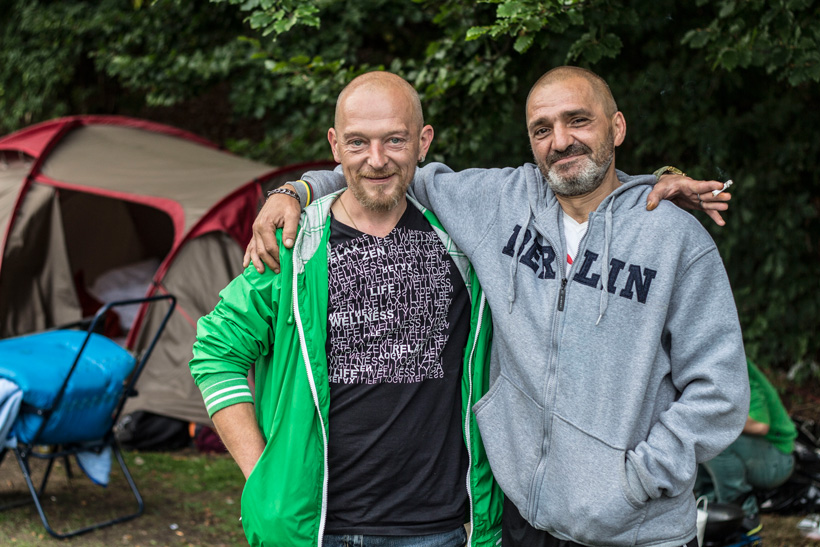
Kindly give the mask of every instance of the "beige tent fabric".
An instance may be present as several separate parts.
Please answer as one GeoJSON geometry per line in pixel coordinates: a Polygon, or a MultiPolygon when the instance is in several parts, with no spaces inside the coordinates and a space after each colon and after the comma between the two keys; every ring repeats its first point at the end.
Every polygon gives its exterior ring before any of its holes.
{"type": "Polygon", "coordinates": [[[6,154],[0,153],[0,242],[5,236],[10,218],[24,179],[27,175],[31,166],[31,160],[27,160],[19,157],[15,154],[6,154]]]}
{"type": "MultiPolygon", "coordinates": [[[[82,319],[74,276],[82,272],[85,287],[91,287],[100,275],[152,258],[163,260],[208,212],[245,184],[271,173],[273,167],[245,159],[192,141],[150,130],[116,124],[90,123],[72,128],[49,152],[39,172],[55,183],[55,187],[44,180],[33,184],[22,203],[7,245],[0,274],[0,338],[38,331],[82,319]]],[[[200,393],[192,381],[188,365],[195,336],[195,322],[214,308],[220,290],[241,273],[244,248],[224,232],[210,232],[183,243],[162,281],[162,289],[178,297],[178,305],[137,386],[138,396],[128,401],[124,413],[143,410],[194,422],[210,424],[200,393]]],[[[31,160],[14,151],[0,151],[0,229],[6,229],[23,183],[31,168],[31,160]]],[[[132,346],[144,350],[164,311],[162,302],[150,309],[132,346]]],[[[264,191],[299,176],[303,169],[295,168],[261,184],[264,191]]],[[[256,188],[248,188],[238,199],[244,207],[237,218],[247,223],[248,202],[256,188]]]]}
{"type": "MultiPolygon", "coordinates": [[[[180,254],[172,264],[163,281],[163,287],[178,298],[178,310],[174,313],[137,384],[138,396],[130,399],[125,408],[124,413],[144,410],[156,412],[159,407],[162,413],[183,420],[206,424],[210,423],[201,396],[192,379],[188,365],[192,355],[192,347],[196,331],[192,323],[211,311],[219,300],[218,294],[231,280],[242,272],[242,261],[244,250],[223,232],[211,232],[189,242],[181,249],[180,254]]],[[[135,346],[142,348],[147,346],[149,333],[155,331],[164,311],[163,305],[154,305],[147,316],[135,346]]]]}
{"type": "MultiPolygon", "coordinates": [[[[42,173],[52,179],[108,190],[170,199],[183,204],[185,215],[184,232],[188,231],[214,204],[217,199],[244,182],[248,182],[270,171],[272,167],[175,137],[134,128],[105,125],[88,125],[70,132],[49,156],[42,168],[42,173]]],[[[178,238],[184,234],[174,234],[178,238]]]]}
{"type": "Polygon", "coordinates": [[[0,337],[8,337],[20,332],[31,332],[79,320],[81,316],[64,242],[62,219],[55,188],[33,183],[20,209],[19,218],[8,238],[3,266],[0,276],[0,337]]]}

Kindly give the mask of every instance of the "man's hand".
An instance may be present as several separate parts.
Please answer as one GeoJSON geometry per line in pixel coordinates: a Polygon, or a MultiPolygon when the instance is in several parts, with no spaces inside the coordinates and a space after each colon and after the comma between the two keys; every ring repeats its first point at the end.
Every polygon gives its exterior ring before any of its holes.
{"type": "MultiPolygon", "coordinates": [[[[279,249],[275,233],[278,228],[283,228],[282,240],[286,248],[292,248],[296,235],[301,212],[300,203],[294,198],[284,194],[274,194],[268,198],[253,224],[253,234],[244,254],[243,267],[247,268],[251,260],[259,273],[265,272],[265,264],[276,273],[280,272],[279,261],[279,249]]],[[[292,185],[286,183],[284,187],[293,189],[292,185]]]]}
{"type": "Polygon", "coordinates": [[[724,184],[717,181],[696,181],[687,176],[670,174],[664,174],[659,180],[647,199],[647,210],[653,210],[662,200],[666,199],[671,201],[680,207],[689,209],[705,211],[708,216],[720,227],[726,224],[719,212],[728,210],[731,194],[724,191],[714,196],[712,192],[723,188],[724,184]]]}

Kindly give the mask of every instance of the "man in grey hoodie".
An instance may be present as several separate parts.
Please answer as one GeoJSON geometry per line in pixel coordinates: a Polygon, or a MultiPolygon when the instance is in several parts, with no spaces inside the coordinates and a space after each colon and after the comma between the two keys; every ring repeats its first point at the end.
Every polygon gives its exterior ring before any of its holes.
{"type": "MultiPolygon", "coordinates": [[[[473,408],[496,479],[505,493],[504,545],[556,545],[677,547],[696,544],[696,510],[692,489],[698,463],[716,456],[740,434],[748,412],[749,387],[740,328],[728,279],[715,244],[697,220],[665,201],[652,213],[645,207],[655,176],[629,176],[614,169],[614,150],[625,140],[626,124],[605,82],[593,73],[574,67],[560,67],[545,74],[533,87],[527,102],[527,128],[536,163],[505,169],[472,169],[456,173],[436,162],[417,171],[412,188],[418,201],[435,211],[447,231],[472,262],[493,310],[492,388],[473,408]]],[[[309,186],[320,196],[343,185],[343,176],[329,172],[306,173],[300,192],[309,186]]]]}

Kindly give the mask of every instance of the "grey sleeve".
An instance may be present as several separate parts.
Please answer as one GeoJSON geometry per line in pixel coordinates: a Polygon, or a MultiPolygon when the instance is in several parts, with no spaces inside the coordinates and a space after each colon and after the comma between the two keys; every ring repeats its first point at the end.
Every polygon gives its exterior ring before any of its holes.
{"type": "Polygon", "coordinates": [[[311,171],[304,173],[301,180],[307,183],[306,185],[299,181],[290,183],[296,190],[300,197],[300,202],[303,208],[308,204],[316,199],[337,191],[347,186],[341,165],[337,165],[334,170],[323,170],[311,171]]]}
{"type": "Polygon", "coordinates": [[[675,293],[670,302],[665,334],[671,341],[670,355],[672,380],[681,395],[659,418],[648,434],[648,438],[627,454],[627,476],[634,493],[643,499],[678,495],[689,489],[698,463],[711,459],[733,442],[742,431],[749,409],[749,383],[741,330],[729,281],[717,249],[713,246],[695,257],[678,277],[675,293]]]}
{"type": "MultiPolygon", "coordinates": [[[[445,164],[433,162],[421,168],[417,168],[410,189],[417,200],[436,215],[444,228],[462,250],[470,254],[487,230],[496,215],[500,204],[503,187],[517,178],[523,177],[523,168],[485,169],[471,169],[455,172],[445,164]]],[[[313,171],[304,174],[303,179],[310,184],[318,197],[338,190],[346,186],[340,167],[333,171],[313,171]]]]}

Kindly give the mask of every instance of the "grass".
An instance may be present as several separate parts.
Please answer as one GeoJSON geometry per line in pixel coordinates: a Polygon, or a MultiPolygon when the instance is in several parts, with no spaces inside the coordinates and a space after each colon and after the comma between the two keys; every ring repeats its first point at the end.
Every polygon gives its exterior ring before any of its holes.
{"type": "MultiPolygon", "coordinates": [[[[126,462],[145,501],[145,514],[135,519],[60,542],[46,533],[33,504],[0,512],[0,545],[19,547],[70,545],[87,547],[120,546],[137,547],[170,546],[203,546],[226,547],[247,545],[239,519],[241,491],[243,483],[242,473],[228,455],[203,455],[192,449],[174,452],[125,452],[126,462]]],[[[66,528],[90,525],[93,519],[100,520],[136,510],[136,504],[117,465],[112,470],[111,482],[107,489],[95,486],[74,466],[75,477],[68,481],[63,464],[57,463],[43,504],[51,526],[63,532],[66,528]]],[[[762,515],[764,547],[820,547],[820,542],[804,539],[797,530],[796,525],[802,517],[762,515]]],[[[0,468],[0,505],[29,494],[13,455],[8,454],[0,468]]],[[[36,483],[42,472],[42,462],[37,461],[32,464],[36,483]]]]}
{"type": "MultiPolygon", "coordinates": [[[[0,512],[0,545],[27,546],[53,545],[60,543],[96,547],[118,545],[139,547],[156,546],[224,546],[247,545],[239,520],[240,500],[243,476],[233,461],[228,455],[202,455],[193,450],[165,453],[125,453],[126,462],[145,501],[146,511],[141,517],[60,542],[46,533],[33,504],[0,512]]],[[[73,527],[86,526],[93,522],[136,511],[137,505],[118,466],[114,464],[109,486],[104,488],[94,485],[73,464],[74,478],[68,481],[63,465],[60,461],[55,466],[44,501],[44,510],[51,526],[61,532],[73,527]]],[[[29,494],[13,455],[9,454],[0,468],[0,505],[29,494]]],[[[35,485],[42,475],[43,463],[38,461],[32,463],[35,485]]]]}

